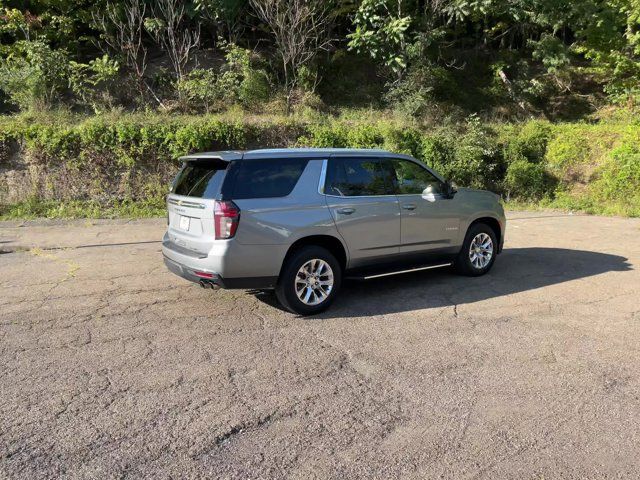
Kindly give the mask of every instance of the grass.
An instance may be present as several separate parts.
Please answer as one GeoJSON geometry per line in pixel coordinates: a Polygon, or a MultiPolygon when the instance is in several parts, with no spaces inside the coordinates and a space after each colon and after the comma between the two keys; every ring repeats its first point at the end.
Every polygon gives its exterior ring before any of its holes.
{"type": "Polygon", "coordinates": [[[147,202],[123,201],[108,205],[101,204],[94,201],[43,201],[31,199],[27,201],[15,204],[0,206],[0,220],[25,220],[42,218],[53,219],[72,219],[81,218],[102,219],[122,218],[133,219],[159,217],[166,215],[166,208],[163,201],[151,203],[147,202]]]}

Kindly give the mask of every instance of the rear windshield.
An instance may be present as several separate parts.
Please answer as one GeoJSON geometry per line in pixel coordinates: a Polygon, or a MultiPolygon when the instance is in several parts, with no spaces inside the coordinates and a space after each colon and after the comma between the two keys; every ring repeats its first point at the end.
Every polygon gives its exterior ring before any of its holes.
{"type": "Polygon", "coordinates": [[[270,159],[268,160],[250,160],[240,162],[235,173],[235,178],[232,195],[232,199],[247,199],[281,197],[289,195],[295,186],[308,162],[308,159],[270,159]]]}
{"type": "Polygon", "coordinates": [[[184,196],[211,199],[217,196],[220,190],[227,166],[227,162],[212,160],[214,161],[210,161],[206,161],[188,162],[178,174],[173,184],[172,193],[184,196]]]}

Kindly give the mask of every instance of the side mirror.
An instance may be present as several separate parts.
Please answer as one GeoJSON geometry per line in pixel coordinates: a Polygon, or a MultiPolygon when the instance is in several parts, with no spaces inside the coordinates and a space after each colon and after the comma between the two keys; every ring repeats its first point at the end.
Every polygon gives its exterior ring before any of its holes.
{"type": "Polygon", "coordinates": [[[449,198],[453,198],[453,197],[458,190],[458,187],[456,183],[452,181],[448,180],[447,180],[445,184],[446,186],[446,191],[447,195],[449,198]]]}

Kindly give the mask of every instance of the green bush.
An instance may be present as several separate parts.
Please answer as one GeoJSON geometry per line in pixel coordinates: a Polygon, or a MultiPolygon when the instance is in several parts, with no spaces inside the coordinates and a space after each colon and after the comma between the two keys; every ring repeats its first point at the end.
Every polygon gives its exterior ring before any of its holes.
{"type": "Polygon", "coordinates": [[[43,41],[17,41],[11,46],[10,53],[4,58],[0,59],[0,87],[8,96],[11,102],[23,110],[47,110],[60,100],[66,89],[70,66],[68,54],[65,50],[54,50],[43,41]]]}
{"type": "Polygon", "coordinates": [[[506,129],[505,150],[504,155],[507,162],[524,159],[534,163],[541,162],[544,158],[547,152],[547,144],[554,134],[554,128],[552,124],[546,121],[534,120],[524,124],[506,129]]]}
{"type": "Polygon", "coordinates": [[[460,185],[476,188],[498,190],[503,172],[503,160],[497,141],[495,133],[484,125],[477,116],[472,115],[468,118],[465,131],[461,132],[450,132],[445,142],[451,146],[450,156],[445,157],[446,163],[433,165],[447,178],[453,180],[460,185]]]}
{"type": "Polygon", "coordinates": [[[544,160],[548,170],[558,177],[559,182],[550,204],[557,207],[578,209],[593,213],[617,214],[639,216],[640,208],[640,127],[634,121],[627,118],[614,118],[597,124],[562,124],[555,127],[555,134],[549,142],[544,160]]]}
{"type": "Polygon", "coordinates": [[[443,175],[451,174],[443,170],[448,165],[453,165],[455,154],[455,143],[452,134],[441,134],[437,135],[424,136],[421,140],[419,150],[418,158],[422,159],[426,164],[435,169],[440,170],[443,175]]]}
{"type": "Polygon", "coordinates": [[[236,46],[232,44],[224,45],[226,62],[219,72],[212,69],[194,69],[181,79],[176,82],[176,89],[180,97],[186,104],[189,110],[210,112],[219,111],[238,103],[249,109],[258,109],[260,105],[268,100],[271,91],[268,77],[265,70],[255,67],[251,51],[236,46]]]}
{"type": "Polygon", "coordinates": [[[261,69],[247,68],[243,72],[243,76],[238,91],[238,99],[243,106],[251,110],[259,110],[263,103],[267,102],[271,94],[271,85],[266,71],[261,69]]]}
{"type": "Polygon", "coordinates": [[[436,100],[449,94],[453,81],[446,69],[430,64],[422,63],[410,69],[402,80],[390,85],[384,99],[389,106],[401,114],[410,117],[420,118],[429,115],[436,106],[436,100]]]}
{"type": "Polygon", "coordinates": [[[565,124],[557,127],[557,134],[553,140],[549,143],[545,157],[550,167],[561,173],[565,172],[573,166],[584,162],[590,153],[590,143],[589,126],[577,124],[565,124]]]}
{"type": "Polygon", "coordinates": [[[608,210],[618,204],[617,210],[627,215],[640,216],[640,146],[636,143],[622,145],[612,151],[609,160],[596,172],[597,178],[590,187],[593,196],[601,202],[608,210]]]}
{"type": "Polygon", "coordinates": [[[388,128],[385,135],[384,149],[391,151],[411,155],[417,158],[424,160],[422,145],[423,138],[430,138],[423,135],[419,130],[412,128],[388,128]]]}
{"type": "Polygon", "coordinates": [[[347,129],[343,128],[337,124],[327,123],[329,124],[322,124],[310,125],[306,134],[302,136],[298,139],[298,145],[302,146],[320,148],[346,148],[349,144],[347,136],[347,129]]]}
{"type": "MultiPolygon", "coordinates": [[[[192,109],[196,111],[203,110],[207,113],[216,109],[217,103],[223,103],[225,96],[229,94],[229,91],[220,87],[217,74],[211,69],[194,69],[185,76],[176,82],[176,89],[179,95],[187,104],[192,109]]],[[[238,87],[233,84],[232,91],[238,87]]]]}
{"type": "Polygon", "coordinates": [[[507,169],[504,181],[504,185],[508,198],[514,197],[526,200],[538,200],[551,192],[550,187],[553,182],[547,173],[543,165],[531,162],[525,159],[519,159],[510,163],[507,169]]]}
{"type": "Polygon", "coordinates": [[[115,107],[117,94],[115,92],[118,81],[118,75],[120,67],[118,62],[107,55],[103,56],[90,61],[86,64],[70,61],[69,85],[78,102],[82,105],[90,107],[96,114],[111,110],[115,107]]]}

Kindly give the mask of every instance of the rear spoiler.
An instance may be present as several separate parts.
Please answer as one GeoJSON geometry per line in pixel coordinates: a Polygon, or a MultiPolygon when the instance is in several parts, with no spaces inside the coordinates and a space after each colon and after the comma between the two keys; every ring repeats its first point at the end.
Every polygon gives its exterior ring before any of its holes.
{"type": "Polygon", "coordinates": [[[196,153],[183,156],[179,157],[179,160],[183,162],[191,161],[206,160],[219,160],[229,162],[242,159],[244,152],[240,151],[219,151],[215,152],[208,152],[196,153]]]}

